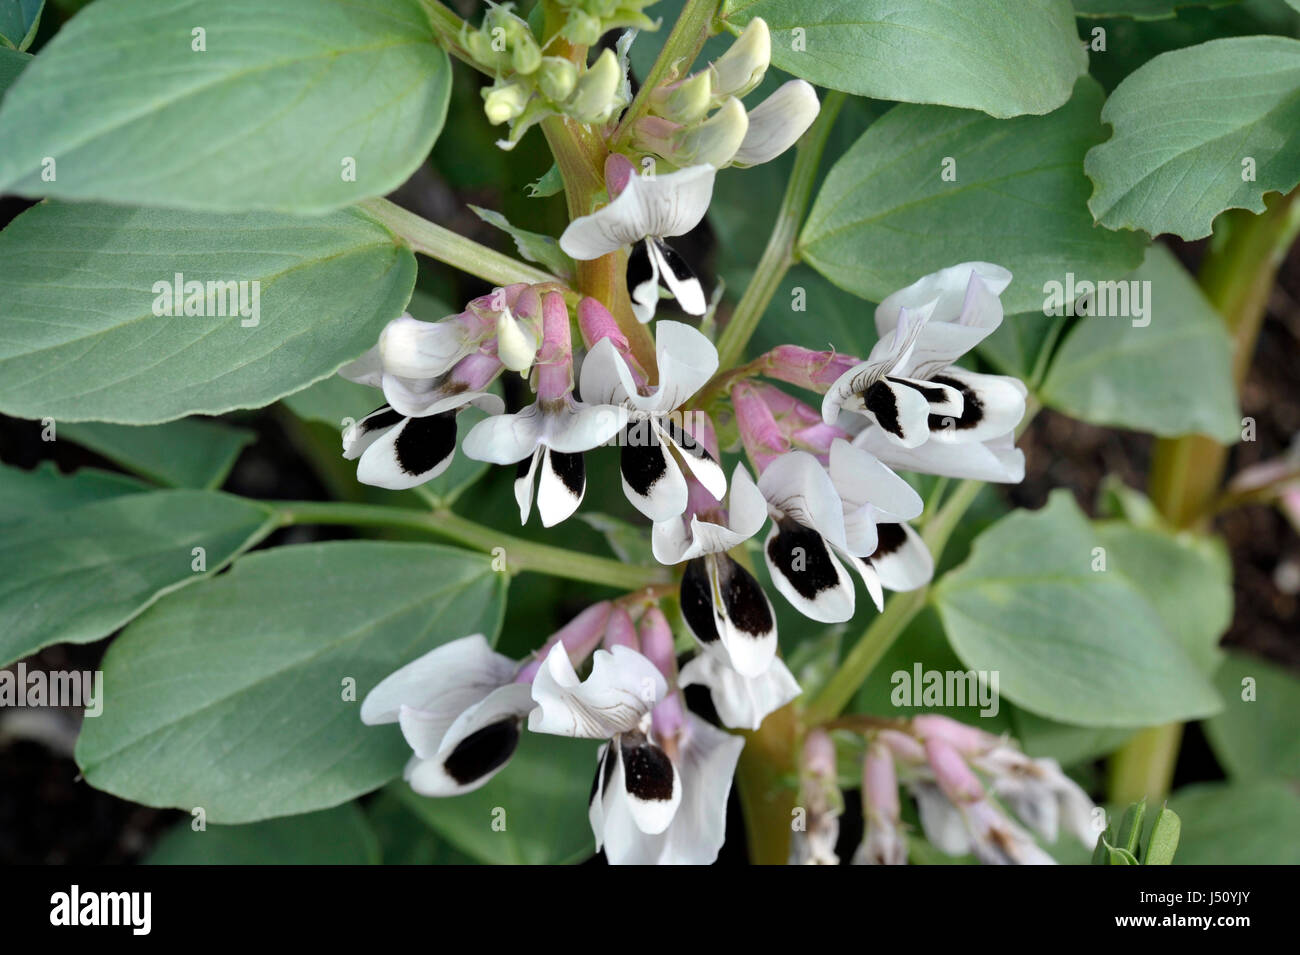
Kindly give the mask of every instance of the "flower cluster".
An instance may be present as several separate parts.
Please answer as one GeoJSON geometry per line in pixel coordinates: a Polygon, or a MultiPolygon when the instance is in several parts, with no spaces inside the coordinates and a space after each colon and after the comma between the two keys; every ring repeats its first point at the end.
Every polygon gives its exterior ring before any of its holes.
{"type": "MultiPolygon", "coordinates": [[[[865,360],[785,344],[742,369],[722,369],[711,338],[688,323],[664,319],[653,326],[654,357],[633,350],[609,303],[550,284],[501,287],[437,323],[402,316],[385,327],[377,346],[341,374],[383,390],[385,403],[344,434],[344,456],[358,459],[358,479],[387,488],[411,488],[442,473],[456,454],[457,412],[472,405],[489,413],[466,434],[461,450],[472,459],[518,467],[514,490],[523,523],[535,507],[547,528],[573,516],[587,491],[585,455],[604,445],[617,445],[623,493],[649,523],[653,555],[678,570],[683,639],[697,651],[678,670],[677,645],[655,590],[588,607],[527,660],[508,660],[477,635],[446,643],[388,677],[365,698],[362,715],[367,723],[398,722],[414,753],[406,777],[417,792],[448,796],[481,786],[507,763],[524,730],[601,740],[589,810],[593,832],[611,862],[709,862],[723,842],[726,800],[743,741],[687,709],[683,688],[706,687],[723,728],[753,730],[801,691],[778,652],[776,616],[745,544],[768,528],[760,549],[772,585],[793,608],[816,622],[847,622],[855,613],[855,572],[878,609],[885,591],[923,587],[934,571],[930,553],[909,523],[923,513],[921,496],[892,469],[1018,482],[1024,466],[1012,438],[1025,409],[1025,389],[1017,380],[967,371],[954,363],[999,325],[1009,273],[993,264],[967,263],[930,275],[885,299],[875,312],[879,341],[865,360]],[[746,462],[725,470],[711,413],[726,401],[746,462]],[[535,398],[509,414],[491,385],[506,369],[526,377],[535,398]],[[820,394],[820,409],[772,382],[820,394]]],[[[817,111],[815,95],[809,109],[778,104],[780,136],[753,120],[733,146],[665,175],[640,174],[633,159],[614,152],[605,167],[608,203],[570,222],[559,243],[576,260],[626,255],[628,307],[643,324],[654,319],[662,287],[688,316],[706,313],[706,295],[697,274],[666,241],[695,228],[707,211],[718,166],[767,158],[791,144],[817,111]]],[[[726,54],[703,71],[653,91],[650,122],[678,127],[641,151],[681,160],[691,135],[734,109],[768,68],[767,26],[756,18],[726,54]]],[[[961,777],[951,753],[1007,778],[1022,769],[1003,748],[963,749],[939,736],[910,740],[919,762],[897,751],[913,790],[947,798],[978,852],[1015,830],[961,777]]],[[[799,849],[807,862],[832,858],[838,811],[833,747],[824,733],[812,733],[803,785],[817,823],[799,849]]],[[[873,802],[868,853],[887,862],[900,857],[896,804],[873,802]]],[[[1039,790],[995,789],[1023,813],[1042,808],[1039,790]]],[[[884,733],[867,759],[874,792],[884,778],[884,733]]],[[[511,69],[520,69],[520,46],[510,48],[511,69]]],[[[1030,857],[1032,841],[1005,851],[1030,857]]]]}

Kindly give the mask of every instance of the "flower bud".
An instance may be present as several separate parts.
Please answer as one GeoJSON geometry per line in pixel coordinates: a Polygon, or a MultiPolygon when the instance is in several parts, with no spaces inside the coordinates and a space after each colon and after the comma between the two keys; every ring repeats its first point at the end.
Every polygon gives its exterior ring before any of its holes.
{"type": "Polygon", "coordinates": [[[619,95],[619,89],[623,76],[617,57],[612,50],[606,49],[578,80],[573,94],[565,106],[565,111],[573,118],[584,123],[602,123],[608,120],[616,109],[622,105],[619,95]]]}
{"type": "Polygon", "coordinates": [[[566,23],[562,31],[563,37],[575,45],[584,46],[594,46],[600,39],[604,32],[601,18],[578,9],[570,9],[566,23]]]}
{"type": "Polygon", "coordinates": [[[419,379],[438,377],[445,373],[458,361],[474,350],[476,343],[472,342],[465,326],[456,316],[434,323],[419,321],[407,313],[388,323],[381,333],[378,346],[383,372],[401,377],[419,379]]]}
{"type": "Polygon", "coordinates": [[[709,70],[714,76],[714,96],[720,100],[729,96],[742,97],[751,91],[761,82],[770,63],[771,55],[770,33],[766,23],[761,17],[754,17],[724,55],[711,64],[709,70]]]}
{"type": "Polygon", "coordinates": [[[537,78],[538,86],[543,95],[555,103],[563,103],[573,93],[578,77],[577,65],[563,57],[542,57],[537,78]]]}
{"type": "Polygon", "coordinates": [[[781,87],[749,112],[747,133],[730,161],[736,166],[747,167],[767,162],[789,149],[812,124],[819,112],[820,106],[814,87],[802,80],[792,80],[781,87]]]}
{"type": "Polygon", "coordinates": [[[522,85],[512,83],[493,87],[483,92],[485,103],[484,109],[487,118],[492,125],[499,125],[514,119],[521,115],[527,105],[530,94],[522,85]]]}
{"type": "Polygon", "coordinates": [[[748,116],[741,102],[734,97],[729,99],[709,118],[692,126],[683,128],[675,138],[673,154],[664,157],[680,166],[706,164],[719,168],[728,164],[744,140],[748,129],[748,116]]]}
{"type": "Polygon", "coordinates": [[[703,71],[680,83],[656,89],[650,96],[650,108],[657,114],[680,124],[692,124],[702,119],[713,104],[713,77],[710,71],[703,71]]]}
{"type": "Polygon", "coordinates": [[[543,58],[537,43],[530,31],[517,34],[511,46],[511,62],[514,69],[517,73],[525,75],[532,74],[541,66],[543,58]]]}
{"type": "Polygon", "coordinates": [[[502,364],[510,370],[522,373],[526,372],[531,366],[538,350],[538,342],[535,336],[529,333],[520,322],[516,320],[509,309],[504,309],[498,317],[497,332],[498,356],[502,364]]]}

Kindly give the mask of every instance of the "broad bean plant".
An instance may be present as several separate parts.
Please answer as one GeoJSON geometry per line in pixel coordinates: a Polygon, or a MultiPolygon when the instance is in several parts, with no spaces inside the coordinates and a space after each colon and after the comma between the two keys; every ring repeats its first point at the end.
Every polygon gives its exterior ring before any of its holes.
{"type": "Polygon", "coordinates": [[[690,863],[1141,863],[1277,861],[1299,845],[1294,675],[1218,645],[1233,617],[1231,562],[1211,518],[1242,503],[1278,503],[1300,524],[1296,452],[1258,463],[1239,401],[1279,265],[1300,227],[1300,20],[1294,0],[524,0],[506,4],[426,0],[9,0],[0,3],[0,185],[11,220],[0,234],[0,412],[30,422],[55,464],[0,469],[0,663],[0,706],[84,705],[75,759],[86,786],[186,815],[153,851],[159,861],[334,852],[340,861],[690,863]],[[1025,435],[1039,415],[1139,434],[1139,487],[1112,477],[1082,495],[1051,485],[1052,445],[1025,435]],[[1221,781],[1170,791],[1185,723],[1210,740],[1221,781]],[[114,638],[87,679],[41,670],[40,652],[114,638]],[[1246,851],[1225,832],[1225,817],[1256,832],[1246,851]]]}

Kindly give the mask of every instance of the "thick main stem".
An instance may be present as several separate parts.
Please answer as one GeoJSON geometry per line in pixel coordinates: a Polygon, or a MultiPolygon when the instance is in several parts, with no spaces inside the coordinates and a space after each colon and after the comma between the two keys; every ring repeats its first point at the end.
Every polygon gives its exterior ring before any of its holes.
{"type": "MultiPolygon", "coordinates": [[[[1231,338],[1233,378],[1239,392],[1248,372],[1278,269],[1300,228],[1300,190],[1285,196],[1270,196],[1265,212],[1257,215],[1238,209],[1223,214],[1216,223],[1214,236],[1197,279],[1206,295],[1220,313],[1231,338]]],[[[1148,491],[1155,506],[1174,527],[1204,529],[1208,526],[1225,472],[1229,448],[1199,434],[1157,441],[1153,457],[1148,491]]],[[[1169,793],[1182,737],[1182,723],[1145,728],[1110,758],[1109,789],[1111,800],[1125,804],[1144,798],[1159,800],[1169,793]]]]}

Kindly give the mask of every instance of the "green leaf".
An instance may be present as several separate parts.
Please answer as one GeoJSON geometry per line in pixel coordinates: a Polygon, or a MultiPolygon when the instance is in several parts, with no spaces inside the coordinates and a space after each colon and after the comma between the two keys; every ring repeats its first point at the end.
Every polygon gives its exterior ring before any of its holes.
{"type": "Polygon", "coordinates": [[[318,421],[342,432],[350,424],[384,403],[382,394],[374,388],[349,381],[335,374],[319,381],[305,389],[286,396],[283,401],[295,415],[306,421],[318,421]]]}
{"type": "Polygon", "coordinates": [[[188,490],[132,494],[47,513],[7,525],[0,539],[0,618],[9,622],[0,635],[0,661],[8,663],[57,642],[88,643],[110,634],[167,593],[217,572],[230,560],[265,537],[276,525],[267,507],[217,492],[188,490]],[[203,548],[201,569],[195,570],[199,556],[192,549],[203,548]]]}
{"type": "Polygon", "coordinates": [[[482,862],[492,864],[561,864],[579,862],[593,855],[594,843],[587,812],[589,791],[596,768],[597,743],[526,732],[508,766],[481,789],[456,797],[436,799],[417,795],[404,783],[397,783],[389,790],[453,846],[482,862]]]}
{"type": "Polygon", "coordinates": [[[499,626],[506,581],[483,555],[435,545],[349,541],[278,548],[241,559],[229,573],[164,601],[126,630],[110,648],[103,663],[106,704],[102,717],[86,721],[76,749],[77,761],[92,786],[149,806],[204,807],[209,822],[238,823],[332,807],[381,786],[399,774],[410,753],[396,726],[367,727],[359,719],[360,701],[382,678],[437,645],[479,631],[493,638],[499,626]]]}
{"type": "Polygon", "coordinates": [[[1172,865],[1179,842],[1181,829],[1181,821],[1177,814],[1163,805],[1154,820],[1146,849],[1142,861],[1144,865],[1172,865]]]}
{"type": "Polygon", "coordinates": [[[1068,104],[1049,115],[1000,122],[969,111],[910,105],[899,105],[873,124],[832,168],[820,190],[798,241],[801,257],[837,285],[875,302],[924,275],[962,261],[991,261],[1012,270],[1015,279],[1001,298],[1008,314],[1041,309],[1045,282],[1062,279],[1067,271],[1095,279],[1121,276],[1139,264],[1144,238],[1095,228],[1086,204],[1090,186],[1080,167],[1086,150],[1105,137],[1098,119],[1104,94],[1094,80],[1082,78],[1068,104]],[[954,161],[955,181],[944,181],[945,159],[954,161]]]}
{"type": "Polygon", "coordinates": [[[1240,439],[1240,416],[1232,374],[1230,342],[1223,321],[1176,258],[1162,246],[1152,245],[1141,267],[1115,285],[1116,296],[1097,294],[1097,310],[1107,309],[1107,315],[1081,316],[1065,336],[1039,392],[1044,404],[1089,422],[1171,436],[1199,432],[1226,444],[1240,439]],[[1131,314],[1139,290],[1149,312],[1143,317],[1113,316],[1114,304],[1127,288],[1131,314]]]}
{"type": "Polygon", "coordinates": [[[654,561],[649,528],[631,523],[602,513],[590,512],[577,514],[578,518],[603,535],[611,551],[620,562],[652,566],[654,561]]]}
{"type": "Polygon", "coordinates": [[[1249,783],[1213,783],[1190,786],[1178,790],[1169,798],[1169,805],[1177,811],[1182,824],[1176,865],[1300,865],[1300,798],[1288,784],[1278,781],[1258,781],[1249,783]]]}
{"type": "Polygon", "coordinates": [[[1087,57],[1078,39],[1070,0],[982,0],[977,5],[960,0],[938,0],[900,5],[894,0],[822,0],[814,5],[801,0],[727,0],[721,16],[733,29],[744,26],[752,17],[763,17],[772,31],[772,64],[814,84],[879,99],[975,108],[1004,119],[1026,113],[1042,114],[1054,110],[1068,99],[1076,78],[1087,69],[1087,57]]]}
{"type": "Polygon", "coordinates": [[[0,108],[0,138],[9,146],[0,157],[0,192],[220,211],[256,209],[322,213],[392,191],[409,177],[428,154],[444,121],[450,87],[450,65],[416,0],[192,0],[99,0],[65,24],[0,108]],[[53,177],[45,160],[56,160],[53,177]]]}
{"type": "Polygon", "coordinates": [[[71,474],[61,474],[53,462],[46,461],[31,471],[0,464],[0,523],[28,520],[33,516],[77,507],[84,504],[150,490],[148,485],[123,475],[91,468],[82,468],[71,474]]]}
{"type": "Polygon", "coordinates": [[[1129,805],[1123,816],[1117,834],[1116,848],[1124,850],[1135,857],[1140,850],[1140,845],[1145,815],[1146,806],[1145,799],[1129,805]]]}
{"type": "Polygon", "coordinates": [[[243,448],[252,443],[256,437],[252,431],[201,418],[185,418],[158,426],[146,427],[91,422],[78,424],[70,423],[59,427],[58,434],[100,454],[130,471],[162,484],[175,487],[215,489],[223,483],[243,448]]]}
{"type": "Polygon", "coordinates": [[[1230,778],[1243,780],[1276,777],[1300,781],[1300,735],[1296,731],[1296,714],[1300,712],[1300,679],[1292,672],[1253,656],[1230,652],[1215,678],[1216,685],[1225,702],[1224,710],[1206,722],[1204,728],[1215,753],[1230,778]]]}
{"type": "Polygon", "coordinates": [[[26,50],[34,40],[39,26],[44,0],[0,0],[0,45],[19,50],[26,50]]]}
{"type": "Polygon", "coordinates": [[[1176,16],[1179,9],[1191,7],[1222,7],[1240,2],[1240,0],[1073,0],[1075,11],[1079,17],[1095,18],[1110,17],[1127,17],[1137,20],[1152,20],[1167,19],[1176,16]]]}
{"type": "Polygon", "coordinates": [[[1006,315],[1001,326],[977,346],[979,353],[1002,373],[1021,378],[1032,386],[1031,378],[1037,370],[1040,362],[1046,358],[1044,353],[1052,347],[1066,321],[1064,317],[1049,317],[1038,311],[1015,315],[1006,315]]]}
{"type": "Polygon", "coordinates": [[[540,178],[526,187],[527,195],[531,198],[543,198],[555,195],[564,189],[563,179],[557,164],[552,164],[549,170],[540,178]]]}
{"type": "Polygon", "coordinates": [[[384,323],[397,316],[410,296],[416,270],[413,254],[380,225],[352,209],[309,220],[273,214],[218,215],[88,204],[43,203],[25,212],[0,233],[0,295],[5,299],[6,333],[0,341],[0,411],[21,417],[150,424],[194,414],[219,414],[237,408],[260,407],[328,375],[373,345],[384,323]],[[187,282],[226,283],[202,301],[204,316],[164,315],[176,273],[187,282]],[[244,282],[247,318],[231,302],[234,282],[244,282]]]}
{"type": "Polygon", "coordinates": [[[507,233],[513,240],[518,253],[525,259],[543,266],[558,277],[569,280],[576,274],[576,266],[573,260],[561,250],[555,238],[519,228],[511,224],[507,218],[499,212],[470,204],[469,208],[483,221],[507,233]]]}
{"type": "Polygon", "coordinates": [[[163,836],[144,863],[151,865],[371,865],[380,862],[379,844],[363,813],[355,803],[348,803],[332,809],[238,826],[213,826],[194,832],[191,820],[180,822],[163,836]]]}
{"type": "Polygon", "coordinates": [[[1095,759],[1116,750],[1136,732],[1136,728],[1103,728],[1074,726],[1041,717],[1019,708],[1012,710],[1013,734],[1030,757],[1053,757],[1066,766],[1095,759]]]}
{"type": "Polygon", "coordinates": [[[440,837],[397,797],[392,788],[381,792],[367,802],[366,811],[369,824],[379,841],[382,860],[385,865],[475,865],[475,860],[456,849],[440,837]]]}
{"type": "Polygon", "coordinates": [[[1101,117],[1115,128],[1113,138],[1089,151],[1084,167],[1096,188],[1088,204],[1098,222],[1110,229],[1135,229],[1154,234],[1173,233],[1189,240],[1210,235],[1213,219],[1225,209],[1244,208],[1259,213],[1265,209],[1263,196],[1270,191],[1290,192],[1300,181],[1300,40],[1274,36],[1223,38],[1160,55],[1131,74],[1111,93],[1101,117]]]}
{"type": "Polygon", "coordinates": [[[1016,511],[979,536],[967,561],[936,584],[934,596],[952,647],[970,669],[1000,672],[1000,692],[1015,704],[1048,719],[1089,727],[1138,727],[1208,715],[1222,708],[1216,694],[1147,594],[1117,565],[1096,571],[1102,537],[1088,522],[1067,491],[1057,491],[1040,512],[1016,511]]]}
{"type": "Polygon", "coordinates": [[[33,59],[31,55],[0,47],[0,96],[2,96],[18,77],[25,68],[33,59]]]}
{"type": "Polygon", "coordinates": [[[1139,864],[1132,851],[1123,847],[1107,846],[1107,856],[1109,865],[1137,865],[1139,864]]]}

